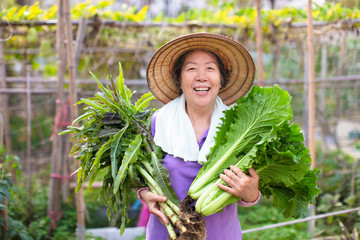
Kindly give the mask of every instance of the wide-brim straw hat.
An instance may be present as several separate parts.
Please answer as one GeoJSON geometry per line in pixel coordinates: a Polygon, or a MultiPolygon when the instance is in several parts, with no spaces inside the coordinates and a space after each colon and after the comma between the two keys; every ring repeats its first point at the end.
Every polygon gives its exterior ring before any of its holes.
{"type": "Polygon", "coordinates": [[[159,48],[154,54],[150,60],[147,69],[147,82],[150,89],[157,99],[166,104],[180,95],[180,89],[176,86],[172,76],[173,66],[177,59],[183,54],[192,50],[206,50],[215,54],[221,59],[224,64],[226,69],[231,71],[227,85],[220,89],[219,96],[226,105],[230,105],[249,91],[253,85],[255,73],[255,64],[250,54],[244,46],[238,42],[228,37],[222,35],[207,33],[195,33],[176,38],[168,42],[159,48]]]}

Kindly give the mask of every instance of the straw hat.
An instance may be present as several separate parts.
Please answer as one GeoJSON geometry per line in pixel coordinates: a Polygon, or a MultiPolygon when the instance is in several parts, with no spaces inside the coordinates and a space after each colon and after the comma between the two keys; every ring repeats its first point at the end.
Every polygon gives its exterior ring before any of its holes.
{"type": "Polygon", "coordinates": [[[220,89],[219,96],[226,105],[230,105],[249,91],[253,84],[255,73],[255,65],[253,60],[246,48],[236,41],[228,37],[220,35],[207,33],[195,33],[176,38],[168,42],[159,48],[154,54],[150,60],[147,69],[147,82],[150,89],[157,99],[166,104],[180,95],[180,91],[176,86],[172,76],[172,72],[173,66],[177,59],[183,54],[191,50],[196,50],[203,49],[214,53],[223,61],[225,68],[231,71],[227,85],[220,89]]]}

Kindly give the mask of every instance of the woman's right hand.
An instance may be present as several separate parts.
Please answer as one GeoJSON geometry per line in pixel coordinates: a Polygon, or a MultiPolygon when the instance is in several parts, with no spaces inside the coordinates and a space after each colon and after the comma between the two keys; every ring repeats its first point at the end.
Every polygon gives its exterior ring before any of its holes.
{"type": "Polygon", "coordinates": [[[152,193],[150,190],[146,189],[145,189],[140,191],[139,195],[141,198],[146,204],[149,210],[149,212],[157,216],[162,224],[165,225],[166,225],[170,222],[169,221],[165,215],[160,209],[158,205],[158,202],[165,202],[167,197],[159,195],[152,193]]]}

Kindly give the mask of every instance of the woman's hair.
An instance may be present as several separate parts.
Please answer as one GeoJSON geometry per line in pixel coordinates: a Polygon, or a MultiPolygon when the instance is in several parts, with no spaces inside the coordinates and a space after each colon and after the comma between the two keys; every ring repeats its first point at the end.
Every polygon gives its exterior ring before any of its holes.
{"type": "MultiPolygon", "coordinates": [[[[197,51],[195,50],[191,50],[183,54],[175,61],[172,74],[172,77],[176,85],[182,94],[180,79],[181,81],[181,71],[183,67],[186,57],[186,56],[192,52],[197,51]]],[[[220,72],[221,86],[222,88],[226,86],[231,72],[231,70],[226,69],[224,64],[222,60],[214,53],[210,51],[200,49],[200,50],[208,53],[215,57],[220,72]]]]}

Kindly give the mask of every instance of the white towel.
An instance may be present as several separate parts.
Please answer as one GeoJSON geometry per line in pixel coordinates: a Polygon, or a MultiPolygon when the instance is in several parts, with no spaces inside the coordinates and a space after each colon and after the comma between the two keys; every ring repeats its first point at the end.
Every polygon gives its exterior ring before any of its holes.
{"type": "Polygon", "coordinates": [[[196,138],[195,132],[190,119],[185,110],[185,98],[182,94],[181,96],[168,103],[158,111],[156,119],[156,129],[154,139],[156,144],[162,148],[166,153],[171,154],[175,157],[179,157],[187,161],[197,161],[202,164],[207,161],[206,157],[209,153],[211,148],[215,143],[215,138],[217,127],[221,125],[222,121],[221,119],[224,115],[223,111],[227,110],[228,108],[222,101],[220,97],[216,98],[214,109],[211,119],[211,122],[207,137],[200,151],[196,138]]]}

